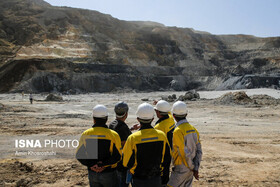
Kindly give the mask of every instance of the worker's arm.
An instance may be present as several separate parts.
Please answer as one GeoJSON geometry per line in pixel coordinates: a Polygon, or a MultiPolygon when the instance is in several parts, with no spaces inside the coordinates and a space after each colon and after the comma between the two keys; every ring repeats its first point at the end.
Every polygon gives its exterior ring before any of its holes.
{"type": "Polygon", "coordinates": [[[196,130],[197,137],[196,148],[196,154],[193,160],[194,164],[194,170],[197,171],[199,170],[201,159],[202,161],[202,150],[200,141],[200,137],[198,131],[196,130]]]}
{"type": "Polygon", "coordinates": [[[165,145],[165,149],[164,153],[163,157],[164,155],[162,165],[163,167],[167,167],[167,166],[169,167],[171,159],[171,153],[170,146],[167,139],[166,140],[165,145]]]}
{"type": "Polygon", "coordinates": [[[163,169],[162,180],[163,184],[167,184],[167,183],[169,179],[169,170],[171,159],[171,151],[167,138],[165,144],[165,149],[164,156],[162,164],[163,169]],[[167,168],[169,169],[164,169],[167,168]]]}
{"type": "Polygon", "coordinates": [[[135,162],[135,150],[134,152],[132,142],[132,138],[133,137],[129,136],[123,149],[123,166],[125,167],[132,168],[135,162]]]}
{"type": "Polygon", "coordinates": [[[86,166],[90,167],[94,165],[93,163],[96,162],[95,160],[91,159],[88,158],[88,154],[87,154],[85,141],[86,135],[82,134],[82,135],[79,141],[79,145],[76,151],[76,159],[82,164],[86,166]]]}
{"type": "Polygon", "coordinates": [[[121,142],[120,138],[118,134],[114,134],[112,140],[111,139],[112,143],[112,150],[110,150],[111,152],[112,153],[110,158],[104,161],[100,164],[98,165],[100,166],[107,167],[117,163],[121,160],[121,142]]]}

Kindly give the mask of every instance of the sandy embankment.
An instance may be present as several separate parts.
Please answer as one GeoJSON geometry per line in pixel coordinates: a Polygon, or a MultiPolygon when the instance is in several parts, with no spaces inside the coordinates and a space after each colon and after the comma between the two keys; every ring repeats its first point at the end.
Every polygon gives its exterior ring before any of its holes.
{"type": "MultiPolygon", "coordinates": [[[[189,111],[188,119],[200,132],[204,155],[200,170],[201,180],[194,182],[194,186],[280,186],[280,106],[234,105],[224,105],[214,104],[212,100],[188,101],[189,111]]],[[[153,99],[159,99],[161,95],[167,95],[172,93],[166,92],[156,92],[152,93],[103,94],[91,94],[64,96],[64,102],[35,102],[31,106],[26,95],[23,100],[20,94],[4,94],[0,95],[0,103],[4,104],[4,108],[0,109],[0,126],[1,136],[40,135],[54,135],[58,136],[71,135],[78,135],[83,131],[91,126],[91,110],[94,105],[98,103],[104,104],[108,107],[110,112],[109,121],[114,120],[113,110],[114,104],[119,100],[124,100],[128,102],[130,107],[129,116],[127,121],[129,125],[135,124],[135,111],[138,105],[142,103],[141,98],[149,98],[151,103],[153,99]]],[[[15,186],[17,183],[22,185],[25,184],[32,186],[88,186],[88,181],[85,168],[73,159],[17,159],[1,158],[0,163],[0,184],[4,186],[15,186]]],[[[257,89],[246,91],[249,96],[258,93],[270,95],[280,99],[280,91],[268,89],[257,89]]],[[[200,92],[201,98],[215,98],[228,91],[220,92],[200,92]]],[[[46,95],[34,95],[34,99],[44,99],[46,95]]],[[[177,96],[183,92],[175,92],[177,96]]]]}

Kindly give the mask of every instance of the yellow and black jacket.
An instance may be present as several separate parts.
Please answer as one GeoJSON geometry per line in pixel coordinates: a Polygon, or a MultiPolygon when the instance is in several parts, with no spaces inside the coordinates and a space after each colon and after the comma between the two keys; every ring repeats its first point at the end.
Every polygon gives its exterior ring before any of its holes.
{"type": "Polygon", "coordinates": [[[158,130],[160,130],[166,134],[164,135],[166,135],[169,142],[169,144],[171,147],[172,150],[173,145],[172,143],[173,133],[175,126],[175,122],[173,116],[170,114],[167,115],[161,118],[157,121],[155,126],[154,128],[158,130]]]}
{"type": "Polygon", "coordinates": [[[89,168],[96,164],[101,167],[103,165],[106,169],[102,172],[108,172],[116,169],[117,164],[121,159],[121,143],[119,135],[115,131],[108,129],[107,124],[94,124],[93,127],[83,132],[79,142],[79,145],[76,152],[76,157],[79,162],[89,168]]]}
{"type": "Polygon", "coordinates": [[[178,122],[173,133],[173,152],[172,154],[174,162],[174,166],[181,165],[183,165],[182,164],[186,166],[191,170],[196,170],[196,172],[199,168],[202,157],[202,150],[198,130],[197,132],[196,128],[189,124],[187,120],[186,119],[178,122]]]}
{"type": "Polygon", "coordinates": [[[128,167],[135,178],[144,179],[152,178],[156,176],[160,176],[162,171],[164,167],[167,167],[167,161],[170,160],[170,149],[167,138],[163,132],[155,129],[150,125],[143,125],[140,130],[130,135],[127,140],[123,150],[123,163],[124,167],[128,167]]]}

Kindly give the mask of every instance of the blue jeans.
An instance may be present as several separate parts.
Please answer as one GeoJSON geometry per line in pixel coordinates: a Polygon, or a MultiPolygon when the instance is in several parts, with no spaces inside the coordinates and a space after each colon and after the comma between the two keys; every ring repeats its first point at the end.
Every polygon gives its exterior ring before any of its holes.
{"type": "Polygon", "coordinates": [[[110,172],[105,172],[97,173],[91,170],[88,170],[88,175],[90,187],[118,187],[118,180],[117,173],[116,171],[110,172]]]}

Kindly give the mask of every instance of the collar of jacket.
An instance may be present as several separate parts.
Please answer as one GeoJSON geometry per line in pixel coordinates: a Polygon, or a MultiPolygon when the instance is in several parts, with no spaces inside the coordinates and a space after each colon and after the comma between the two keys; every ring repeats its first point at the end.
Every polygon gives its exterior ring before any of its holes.
{"type": "Polygon", "coordinates": [[[119,123],[117,124],[125,125],[127,124],[123,121],[118,119],[115,120],[119,123]]]}
{"type": "Polygon", "coordinates": [[[102,127],[107,128],[109,127],[105,124],[99,123],[95,123],[92,127],[92,128],[97,127],[102,127]]]}
{"type": "Polygon", "coordinates": [[[177,122],[175,127],[177,127],[182,124],[184,123],[188,123],[187,119],[182,119],[184,120],[181,120],[177,122]]]}
{"type": "Polygon", "coordinates": [[[157,124],[164,120],[169,118],[169,115],[166,115],[160,118],[159,119],[155,124],[157,124]]]}
{"type": "Polygon", "coordinates": [[[149,125],[147,124],[143,126],[142,124],[140,130],[148,129],[153,128],[150,123],[149,125]]]}

